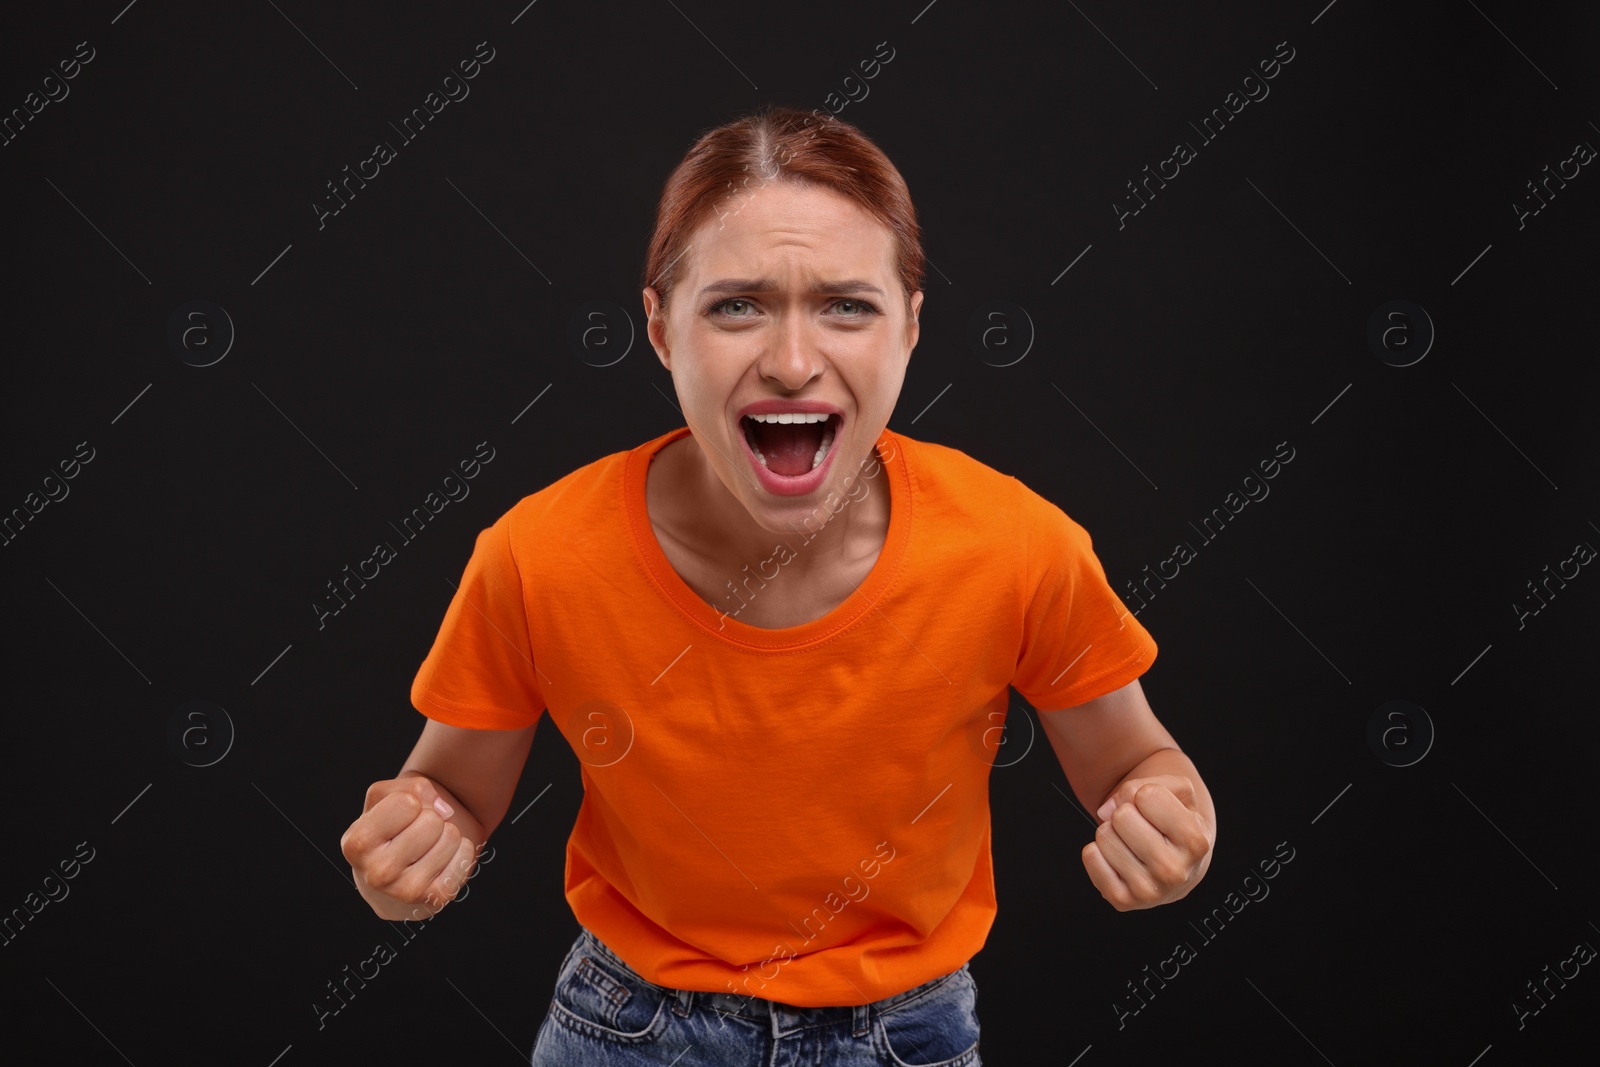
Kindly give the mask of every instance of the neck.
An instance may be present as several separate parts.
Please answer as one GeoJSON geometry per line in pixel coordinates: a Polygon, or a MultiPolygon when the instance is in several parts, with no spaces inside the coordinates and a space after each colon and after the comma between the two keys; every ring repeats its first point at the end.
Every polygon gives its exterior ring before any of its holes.
{"type": "MultiPolygon", "coordinates": [[[[881,545],[888,518],[887,486],[855,477],[847,487],[820,490],[808,506],[797,505],[786,529],[771,531],[757,524],[736,497],[724,485],[691,435],[682,457],[687,498],[684,510],[689,527],[716,558],[737,570],[740,563],[771,557],[776,544],[786,544],[794,556],[784,569],[798,576],[834,573],[861,552],[863,539],[875,537],[874,550],[881,545]]],[[[853,471],[860,466],[859,457],[849,469],[853,471]]]]}

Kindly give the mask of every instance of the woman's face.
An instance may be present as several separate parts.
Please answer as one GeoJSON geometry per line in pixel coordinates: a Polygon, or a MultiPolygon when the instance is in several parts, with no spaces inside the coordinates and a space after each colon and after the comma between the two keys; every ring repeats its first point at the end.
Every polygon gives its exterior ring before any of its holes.
{"type": "Polygon", "coordinates": [[[916,318],[924,293],[912,293],[909,318],[896,272],[892,232],[857,204],[832,190],[779,181],[726,200],[699,230],[679,265],[681,272],[665,314],[653,286],[643,290],[650,340],[672,377],[685,419],[708,465],[759,526],[775,534],[794,530],[833,494],[848,496],[894,408],[919,330],[916,318]],[[750,407],[827,412],[826,422],[758,425],[744,417],[750,407]],[[811,465],[822,445],[828,445],[820,464],[811,465]]]}

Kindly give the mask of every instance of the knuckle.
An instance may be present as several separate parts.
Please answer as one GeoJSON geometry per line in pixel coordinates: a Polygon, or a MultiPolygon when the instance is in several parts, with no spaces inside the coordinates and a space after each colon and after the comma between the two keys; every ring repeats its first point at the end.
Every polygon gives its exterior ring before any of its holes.
{"type": "Polygon", "coordinates": [[[372,848],[368,825],[359,820],[344,832],[340,840],[341,853],[351,864],[358,864],[372,848]]]}
{"type": "Polygon", "coordinates": [[[1173,860],[1169,860],[1158,864],[1152,872],[1158,886],[1175,886],[1183,883],[1187,878],[1187,870],[1185,866],[1173,860]]]}
{"type": "Polygon", "coordinates": [[[423,902],[428,886],[416,872],[401,872],[385,890],[390,895],[407,903],[414,904],[423,902]]]}
{"type": "Polygon", "coordinates": [[[365,866],[365,874],[368,884],[376,888],[386,889],[392,886],[403,873],[403,869],[393,859],[372,859],[365,866]]]}

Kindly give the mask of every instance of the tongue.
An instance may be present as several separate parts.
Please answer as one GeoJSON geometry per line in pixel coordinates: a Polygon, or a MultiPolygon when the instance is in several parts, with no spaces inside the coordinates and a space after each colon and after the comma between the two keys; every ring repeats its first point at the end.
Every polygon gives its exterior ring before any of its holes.
{"type": "Polygon", "coordinates": [[[781,424],[755,423],[754,435],[757,445],[767,462],[768,469],[778,474],[791,477],[807,473],[812,469],[812,461],[825,433],[826,422],[804,424],[799,423],[781,424]]]}

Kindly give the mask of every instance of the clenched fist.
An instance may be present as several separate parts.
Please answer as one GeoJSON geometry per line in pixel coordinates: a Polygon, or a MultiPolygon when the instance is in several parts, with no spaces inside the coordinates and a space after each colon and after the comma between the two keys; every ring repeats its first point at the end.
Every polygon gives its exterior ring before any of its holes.
{"type": "Polygon", "coordinates": [[[1193,782],[1185,776],[1161,775],[1126,779],[1095,813],[1101,820],[1093,841],[1084,846],[1081,857],[1091,879],[1104,898],[1119,911],[1141,910],[1183,898],[1203,876],[1216,834],[1201,812],[1193,782]]]}
{"type": "Polygon", "coordinates": [[[469,840],[452,818],[458,813],[429,778],[414,774],[373,783],[367,791],[362,815],[341,836],[340,849],[351,865],[357,889],[380,917],[389,920],[414,920],[433,916],[455,897],[470,876],[482,843],[469,840]]]}

